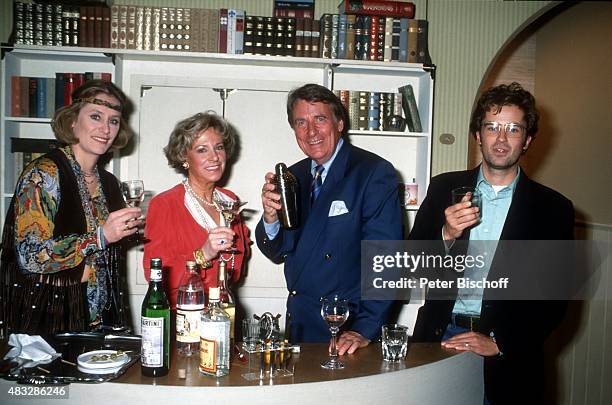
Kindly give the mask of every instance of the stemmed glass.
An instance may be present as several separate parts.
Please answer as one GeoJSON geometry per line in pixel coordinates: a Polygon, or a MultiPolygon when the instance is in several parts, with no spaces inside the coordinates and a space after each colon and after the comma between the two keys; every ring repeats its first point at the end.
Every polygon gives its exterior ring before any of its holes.
{"type": "MultiPolygon", "coordinates": [[[[144,199],[145,190],[144,187],[144,182],[141,180],[129,180],[121,182],[121,190],[125,199],[126,203],[129,207],[137,207],[144,199]]],[[[139,231],[137,230],[134,237],[135,241],[139,241],[139,231]]]]}
{"type": "MultiPolygon", "coordinates": [[[[243,206],[248,202],[240,202],[240,200],[219,199],[215,201],[224,221],[224,225],[230,227],[238,215],[242,206],[243,206]]],[[[233,247],[223,251],[223,253],[231,253],[236,254],[241,252],[237,248],[233,247]]]]}
{"type": "Polygon", "coordinates": [[[329,298],[322,298],[321,315],[328,325],[331,333],[331,352],[328,360],[322,363],[321,362],[321,367],[327,369],[343,369],[345,365],[338,360],[338,355],[336,345],[336,340],[337,334],[341,326],[345,323],[349,316],[349,312],[348,301],[345,299],[341,299],[337,294],[329,298]]]}

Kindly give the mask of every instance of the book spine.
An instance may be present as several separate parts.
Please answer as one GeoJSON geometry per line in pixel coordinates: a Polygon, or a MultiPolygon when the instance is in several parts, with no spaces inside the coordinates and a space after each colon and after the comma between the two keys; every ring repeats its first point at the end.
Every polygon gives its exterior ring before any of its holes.
{"type": "Polygon", "coordinates": [[[377,43],[376,56],[375,60],[380,61],[384,61],[385,41],[386,17],[378,17],[377,43]]]}
{"type": "Polygon", "coordinates": [[[110,10],[110,48],[114,49],[119,48],[119,6],[113,5],[110,10]]]}
{"type": "Polygon", "coordinates": [[[254,47],[253,52],[260,55],[265,53],[264,39],[265,35],[264,33],[265,31],[265,18],[261,16],[254,16],[254,47]]]}
{"type": "Polygon", "coordinates": [[[37,83],[36,90],[36,118],[47,118],[47,87],[46,83],[47,79],[40,77],[36,79],[37,83]]]}
{"type": "MultiPolygon", "coordinates": [[[[87,32],[85,36],[86,38],[86,44],[79,46],[94,47],[96,42],[96,32],[98,27],[96,26],[97,22],[96,15],[96,7],[89,6],[87,7],[82,7],[81,10],[85,9],[86,15],[86,20],[87,22],[86,26],[87,32]]],[[[80,37],[83,38],[82,34],[80,37]]]]}
{"type": "Polygon", "coordinates": [[[348,113],[350,124],[350,130],[357,130],[359,121],[359,92],[351,90],[349,93],[349,104],[348,113]]]}
{"type": "Polygon", "coordinates": [[[150,7],[145,7],[143,11],[142,32],[142,50],[152,50],[152,23],[153,9],[150,7]]]}
{"type": "Polygon", "coordinates": [[[399,62],[408,62],[408,38],[409,18],[400,18],[400,27],[399,50],[399,62]]]}
{"type": "Polygon", "coordinates": [[[347,23],[346,44],[345,59],[351,60],[355,59],[355,45],[356,41],[355,24],[355,15],[347,15],[347,23]]]}
{"type": "Polygon", "coordinates": [[[377,92],[370,92],[368,99],[368,130],[379,130],[380,124],[380,94],[377,92]]]}
{"type": "Polygon", "coordinates": [[[378,31],[379,23],[377,17],[371,17],[371,25],[369,33],[369,46],[370,44],[368,59],[372,61],[377,60],[378,42],[378,31]]]}
{"type": "Polygon", "coordinates": [[[370,55],[371,39],[371,33],[372,29],[373,17],[369,16],[363,16],[363,29],[361,39],[362,52],[361,55],[361,60],[369,60],[370,55]]]}
{"type": "Polygon", "coordinates": [[[53,5],[53,18],[52,16],[53,22],[53,46],[62,46],[63,38],[63,28],[62,21],[63,7],[60,3],[56,5],[53,5]]]}
{"type": "Polygon", "coordinates": [[[208,46],[209,52],[213,52],[215,53],[220,52],[220,41],[221,33],[220,35],[221,25],[221,10],[217,9],[209,10],[209,22],[210,32],[208,46]]]}
{"type": "Polygon", "coordinates": [[[64,73],[64,93],[63,106],[69,106],[72,102],[72,93],[76,88],[76,73],[64,73]]]}
{"type": "Polygon", "coordinates": [[[410,18],[408,26],[408,48],[407,53],[408,57],[407,62],[412,63],[417,63],[417,41],[418,25],[416,20],[410,18]]]}
{"type": "Polygon", "coordinates": [[[412,86],[408,84],[399,88],[402,95],[402,101],[403,109],[405,114],[408,127],[411,132],[422,132],[422,128],[417,104],[412,86]]]}
{"type": "Polygon", "coordinates": [[[170,8],[166,7],[162,7],[160,14],[160,50],[164,51],[170,49],[171,42],[170,39],[171,30],[170,28],[174,23],[171,19],[171,13],[170,8]]]}
{"type": "Polygon", "coordinates": [[[20,79],[20,107],[21,115],[19,116],[25,117],[29,117],[30,115],[29,88],[30,78],[21,76],[20,79]]]}
{"type": "MultiPolygon", "coordinates": [[[[189,50],[192,52],[201,52],[201,33],[200,28],[202,9],[191,8],[190,13],[190,30],[188,43],[190,47],[189,50]]],[[[146,25],[146,16],[145,18],[145,27],[146,25]]],[[[146,8],[145,10],[145,17],[146,15],[146,8]]]]}
{"type": "Polygon", "coordinates": [[[53,46],[53,5],[49,4],[43,4],[42,24],[43,46],[53,46]]]}
{"type": "Polygon", "coordinates": [[[46,78],[46,98],[45,102],[46,106],[46,118],[52,118],[54,114],[55,108],[55,78],[46,78]]]}
{"type": "Polygon", "coordinates": [[[385,19],[384,44],[384,49],[383,60],[388,62],[392,60],[393,35],[393,31],[394,19],[390,17],[385,19]]]}
{"type": "Polygon", "coordinates": [[[235,48],[236,42],[235,38],[236,22],[236,9],[228,9],[227,20],[227,54],[235,54],[235,48]]]}
{"type": "Polygon", "coordinates": [[[132,6],[128,6],[127,23],[126,33],[127,37],[126,48],[129,49],[136,49],[136,6],[132,6]]]}
{"type": "Polygon", "coordinates": [[[94,33],[94,42],[93,46],[100,49],[103,45],[103,6],[97,6],[93,8],[95,16],[94,33]]]}
{"type": "Polygon", "coordinates": [[[417,63],[431,64],[431,59],[428,48],[428,20],[417,20],[417,27],[418,25],[417,34],[417,63]]]}
{"type": "Polygon", "coordinates": [[[123,5],[119,6],[119,49],[127,49],[127,38],[128,32],[127,34],[128,14],[128,7],[123,5]]]}
{"type": "Polygon", "coordinates": [[[321,57],[324,58],[331,58],[332,32],[332,14],[324,14],[321,18],[321,35],[320,39],[321,57]]]}
{"type": "Polygon", "coordinates": [[[319,47],[320,43],[320,21],[313,19],[310,16],[312,22],[311,39],[311,51],[310,56],[316,58],[320,57],[320,51],[319,47]]]}
{"type": "Polygon", "coordinates": [[[415,5],[411,2],[407,2],[384,0],[343,0],[339,6],[339,12],[347,14],[359,14],[375,16],[403,17],[414,18],[415,10],[415,5]]]}
{"type": "Polygon", "coordinates": [[[13,5],[13,28],[14,44],[26,44],[25,29],[26,29],[25,14],[24,10],[25,6],[23,2],[14,2],[13,5]]]}
{"type": "Polygon", "coordinates": [[[313,18],[304,18],[304,29],[303,57],[311,57],[311,51],[313,39],[312,34],[312,26],[313,18]]]}
{"type": "Polygon", "coordinates": [[[338,39],[338,59],[346,59],[346,45],[347,23],[347,16],[343,14],[339,16],[338,39]]]}
{"type": "Polygon", "coordinates": [[[60,72],[55,74],[55,110],[56,110],[64,106],[65,82],[65,74],[60,72]]]}
{"type": "Polygon", "coordinates": [[[219,53],[227,53],[228,49],[228,9],[224,8],[221,8],[219,14],[219,53]]]}
{"type": "MultiPolygon", "coordinates": [[[[245,10],[236,10],[235,25],[234,50],[235,54],[244,54],[244,41],[245,19],[245,10]]],[[[284,42],[282,47],[284,49],[284,42]]]]}
{"type": "Polygon", "coordinates": [[[296,20],[295,43],[295,57],[304,57],[304,39],[305,19],[301,17],[297,17],[296,20]]]}
{"type": "Polygon", "coordinates": [[[391,55],[391,61],[399,61],[400,53],[400,32],[401,34],[400,19],[398,18],[393,18],[392,38],[391,55]]]}
{"type": "Polygon", "coordinates": [[[331,56],[329,56],[333,59],[337,59],[338,57],[338,45],[339,23],[339,15],[337,14],[332,14],[332,27],[331,50],[331,56]]]}
{"type": "Polygon", "coordinates": [[[11,76],[11,97],[10,95],[11,102],[11,113],[10,113],[12,117],[18,117],[22,116],[21,107],[21,77],[17,76],[11,76]]]}
{"type": "Polygon", "coordinates": [[[137,6],[135,12],[135,49],[141,50],[145,50],[144,43],[144,7],[140,6],[137,6]]]}
{"type": "Polygon", "coordinates": [[[287,17],[273,17],[274,23],[274,28],[273,32],[274,36],[274,47],[273,54],[277,56],[285,56],[285,36],[287,21],[287,17]]]}
{"type": "Polygon", "coordinates": [[[80,36],[79,40],[80,46],[85,47],[89,46],[88,31],[89,22],[88,19],[88,6],[80,6],[79,27],[79,36],[80,36]]]}
{"type": "Polygon", "coordinates": [[[161,21],[161,7],[154,7],[152,10],[151,34],[151,50],[159,51],[161,48],[160,42],[161,38],[160,39],[161,21]]]}
{"type": "Polygon", "coordinates": [[[106,6],[102,6],[101,9],[102,24],[101,41],[101,47],[106,48],[110,48],[110,42],[111,38],[110,31],[110,12],[111,14],[110,8],[106,6]]]}
{"type": "Polygon", "coordinates": [[[29,111],[29,117],[35,118],[38,116],[37,105],[37,78],[31,77],[29,80],[28,86],[29,92],[28,91],[29,111]]]}
{"type": "Polygon", "coordinates": [[[358,117],[357,130],[367,130],[368,126],[368,112],[369,96],[368,92],[359,91],[358,94],[358,117]]]}

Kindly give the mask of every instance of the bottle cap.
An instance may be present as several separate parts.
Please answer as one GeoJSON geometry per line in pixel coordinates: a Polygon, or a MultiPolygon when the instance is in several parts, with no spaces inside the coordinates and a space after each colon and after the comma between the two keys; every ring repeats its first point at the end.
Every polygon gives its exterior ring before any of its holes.
{"type": "Polygon", "coordinates": [[[210,287],[209,290],[209,300],[217,300],[217,302],[220,298],[220,291],[218,287],[210,287]]]}
{"type": "Polygon", "coordinates": [[[151,258],[150,261],[150,267],[152,268],[156,268],[161,269],[162,267],[162,259],[160,258],[151,258]]]}

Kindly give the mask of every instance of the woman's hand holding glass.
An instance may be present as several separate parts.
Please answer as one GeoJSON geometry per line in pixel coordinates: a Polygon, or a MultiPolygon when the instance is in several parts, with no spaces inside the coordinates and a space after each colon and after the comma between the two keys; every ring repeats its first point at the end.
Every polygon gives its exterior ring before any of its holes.
{"type": "Polygon", "coordinates": [[[118,241],[137,232],[139,227],[143,225],[144,221],[142,217],[142,212],[140,208],[136,207],[128,207],[110,213],[103,227],[104,237],[108,243],[113,243],[118,241]]]}
{"type": "Polygon", "coordinates": [[[207,260],[211,260],[219,255],[219,253],[224,251],[233,246],[233,242],[235,237],[235,232],[231,228],[220,226],[210,230],[208,237],[201,249],[207,260]]]}

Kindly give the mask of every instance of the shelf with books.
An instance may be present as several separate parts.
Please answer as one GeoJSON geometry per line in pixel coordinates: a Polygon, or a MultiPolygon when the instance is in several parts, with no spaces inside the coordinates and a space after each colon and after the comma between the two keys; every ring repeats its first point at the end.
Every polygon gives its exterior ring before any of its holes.
{"type": "Polygon", "coordinates": [[[71,78],[76,79],[75,86],[80,82],[79,74],[85,81],[85,73],[89,72],[87,78],[107,74],[107,79],[114,76],[115,68],[112,56],[98,51],[81,48],[19,45],[19,46],[2,46],[1,53],[0,99],[2,106],[0,113],[0,191],[4,197],[0,201],[0,214],[3,220],[18,177],[26,159],[31,159],[33,154],[45,152],[34,150],[30,151],[24,150],[13,152],[11,141],[32,139],[51,142],[55,140],[50,124],[52,116],[57,106],[62,106],[56,97],[70,95],[72,87],[66,84],[71,78]],[[64,83],[58,85],[59,76],[64,77],[64,83]],[[17,97],[15,89],[20,91],[17,97]]]}
{"type": "Polygon", "coordinates": [[[367,130],[351,130],[347,131],[349,135],[356,136],[366,136],[389,137],[393,137],[416,138],[425,138],[429,137],[429,133],[419,132],[409,132],[389,131],[367,130]]]}

